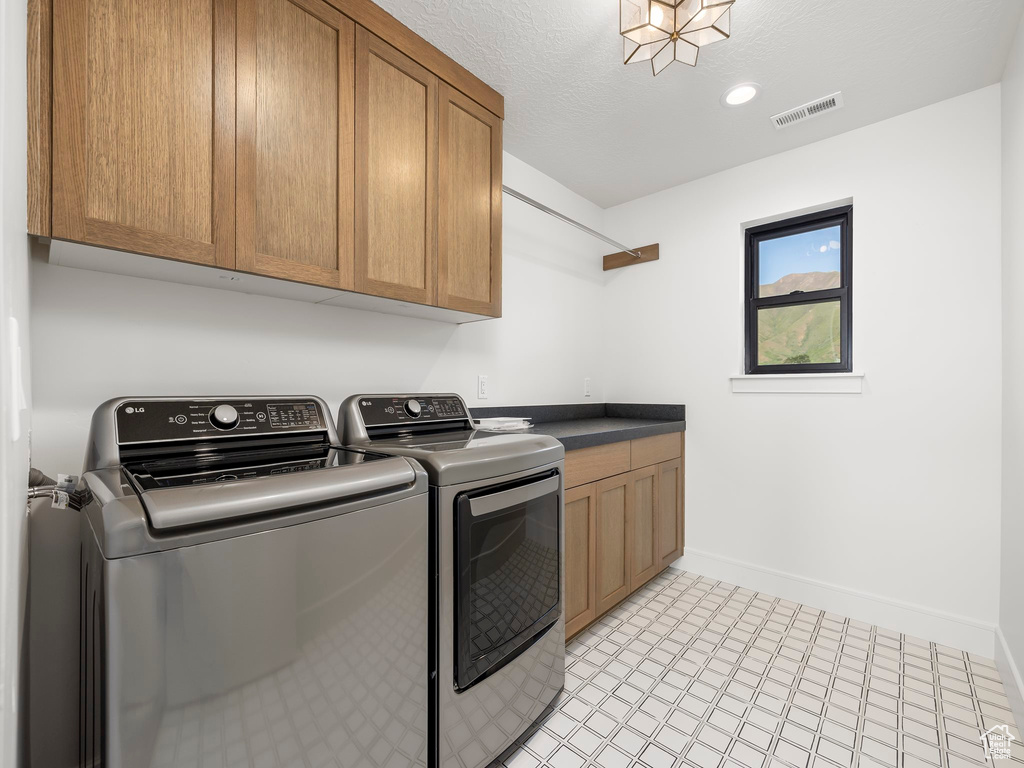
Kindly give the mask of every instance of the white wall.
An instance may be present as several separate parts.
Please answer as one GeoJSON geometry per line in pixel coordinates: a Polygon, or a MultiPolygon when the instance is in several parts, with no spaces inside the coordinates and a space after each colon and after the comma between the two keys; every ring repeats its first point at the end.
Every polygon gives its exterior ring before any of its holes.
{"type": "MultiPolygon", "coordinates": [[[[502,319],[461,326],[113,275],[50,265],[38,259],[32,269],[32,325],[35,465],[47,472],[79,472],[92,410],[108,398],[123,395],[189,395],[235,393],[309,393],[323,395],[335,410],[344,396],[361,391],[459,391],[474,405],[477,374],[487,374],[490,392],[486,405],[576,402],[582,400],[583,377],[593,378],[593,401],[601,401],[602,339],[592,331],[600,319],[603,276],[600,258],[605,246],[506,195],[503,214],[504,289],[502,319]]],[[[593,226],[599,226],[602,210],[507,154],[504,159],[504,183],[593,226]]]]}
{"type": "Polygon", "coordinates": [[[1017,689],[1012,697],[1017,725],[1024,725],[1024,682],[1020,679],[1024,668],[1024,559],[1021,555],[1021,544],[1024,540],[1024,487],[1021,482],[1021,473],[1024,466],[1024,309],[1021,305],[1021,297],[1024,292],[1024,243],[1019,230],[1024,210],[1024,22],[1019,27],[1002,84],[1003,123],[1002,127],[1003,175],[1002,180],[1003,242],[1002,261],[1003,363],[1002,502],[1000,619],[1001,645],[997,655],[1005,680],[1015,680],[1017,689]]]}
{"type": "Polygon", "coordinates": [[[610,401],[681,401],[687,404],[686,564],[745,577],[863,619],[888,623],[992,655],[992,628],[998,614],[1000,436],[1000,91],[997,85],[846,134],[734,169],[608,210],[605,227],[625,241],[661,243],[661,261],[616,272],[604,298],[610,313],[605,393],[610,401]],[[728,377],[741,373],[743,250],[741,223],[848,198],[854,201],[854,368],[866,375],[863,395],[732,394],[728,377]]]}
{"type": "Polygon", "coordinates": [[[19,688],[19,666],[25,602],[26,496],[28,465],[28,285],[29,243],[26,233],[26,0],[4,0],[0,6],[0,123],[0,286],[0,765],[16,766],[19,752],[19,715],[23,693],[19,688]],[[23,354],[26,364],[19,370],[19,359],[23,354]]]}

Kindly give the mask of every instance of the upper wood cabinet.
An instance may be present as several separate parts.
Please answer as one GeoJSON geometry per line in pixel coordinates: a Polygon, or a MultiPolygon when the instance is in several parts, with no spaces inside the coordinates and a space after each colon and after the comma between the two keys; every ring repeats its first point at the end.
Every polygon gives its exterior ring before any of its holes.
{"type": "MultiPolygon", "coordinates": [[[[501,316],[501,196],[503,99],[497,93],[367,0],[30,0],[30,230],[35,234],[435,307],[439,317],[501,316]]],[[[345,302],[321,292],[316,300],[345,302]]]]}
{"type": "Polygon", "coordinates": [[[52,121],[52,237],[217,266],[235,266],[235,1],[225,0],[54,0],[52,8],[52,121]]]}
{"type": "Polygon", "coordinates": [[[361,27],[357,32],[356,69],[356,288],[360,291],[418,303],[435,303],[437,258],[437,78],[426,69],[361,27]]]}
{"type": "Polygon", "coordinates": [[[336,288],[353,288],[354,188],[355,24],[322,0],[237,0],[237,269],[336,288]]]}
{"type": "Polygon", "coordinates": [[[439,126],[439,163],[438,304],[447,308],[497,316],[501,315],[501,217],[502,123],[498,118],[455,89],[443,84],[440,89],[439,126]]]}

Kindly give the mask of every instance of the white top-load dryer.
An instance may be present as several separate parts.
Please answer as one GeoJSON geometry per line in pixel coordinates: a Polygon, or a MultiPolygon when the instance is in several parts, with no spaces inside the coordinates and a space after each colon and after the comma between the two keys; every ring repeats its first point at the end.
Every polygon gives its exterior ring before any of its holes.
{"type": "Polygon", "coordinates": [[[563,518],[564,448],[555,438],[536,434],[501,434],[475,430],[466,403],[456,394],[353,395],[342,404],[339,419],[343,444],[364,450],[412,458],[425,468],[430,482],[433,517],[431,671],[431,756],[441,768],[480,768],[498,757],[542,715],[563,689],[565,676],[563,518]]]}

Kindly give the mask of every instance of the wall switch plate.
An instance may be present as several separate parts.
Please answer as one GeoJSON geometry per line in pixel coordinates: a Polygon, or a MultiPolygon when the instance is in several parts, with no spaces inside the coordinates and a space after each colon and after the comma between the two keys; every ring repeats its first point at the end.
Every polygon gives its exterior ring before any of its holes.
{"type": "Polygon", "coordinates": [[[477,399],[488,399],[488,377],[485,375],[478,375],[478,390],[477,399]]]}
{"type": "Polygon", "coordinates": [[[584,380],[584,397],[591,397],[591,380],[588,376],[584,380]]]}

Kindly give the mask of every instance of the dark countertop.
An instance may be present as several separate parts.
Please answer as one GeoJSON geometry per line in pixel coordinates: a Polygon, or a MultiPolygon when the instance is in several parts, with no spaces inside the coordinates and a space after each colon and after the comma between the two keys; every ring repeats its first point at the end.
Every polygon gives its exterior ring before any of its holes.
{"type": "Polygon", "coordinates": [[[685,405],[642,404],[588,403],[563,405],[478,407],[470,409],[474,418],[513,416],[530,418],[535,426],[528,432],[549,435],[559,440],[567,450],[572,450],[685,430],[685,405]]]}

